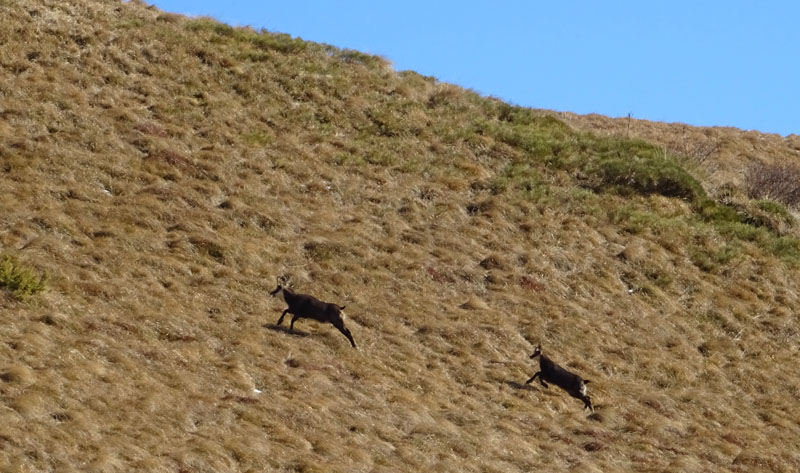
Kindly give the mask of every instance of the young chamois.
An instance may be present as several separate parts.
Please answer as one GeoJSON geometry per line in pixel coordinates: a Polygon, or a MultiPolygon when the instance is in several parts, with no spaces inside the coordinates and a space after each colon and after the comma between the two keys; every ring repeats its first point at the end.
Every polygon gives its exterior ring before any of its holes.
{"type": "Polygon", "coordinates": [[[530,356],[531,360],[540,355],[540,371],[534,374],[531,378],[526,381],[526,385],[530,383],[538,376],[541,384],[547,389],[546,381],[556,385],[564,390],[571,396],[584,401],[584,409],[588,408],[593,412],[593,408],[590,397],[586,393],[586,386],[590,381],[586,380],[575,374],[563,368],[545,356],[541,354],[540,346],[536,346],[534,353],[530,356]]]}
{"type": "Polygon", "coordinates": [[[279,277],[277,281],[277,287],[269,294],[274,297],[278,295],[286,302],[288,306],[282,313],[276,325],[281,325],[285,315],[289,313],[293,314],[290,325],[290,331],[292,331],[294,323],[300,318],[306,318],[316,320],[320,322],[328,322],[335,326],[341,333],[345,335],[354,349],[356,346],[350,331],[344,325],[345,314],[341,311],[346,307],[321,301],[309,295],[295,293],[287,288],[286,289],[287,281],[285,277],[279,277]]]}

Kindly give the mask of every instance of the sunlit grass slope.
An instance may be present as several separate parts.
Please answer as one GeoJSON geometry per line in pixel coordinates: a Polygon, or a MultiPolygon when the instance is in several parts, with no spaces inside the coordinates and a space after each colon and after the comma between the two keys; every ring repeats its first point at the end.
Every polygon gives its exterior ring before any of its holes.
{"type": "Polygon", "coordinates": [[[770,199],[753,200],[745,190],[744,167],[753,162],[797,164],[798,138],[554,113],[515,107],[412,72],[397,72],[383,59],[288,37],[168,14],[143,4],[112,1],[0,0],[0,252],[4,275],[0,287],[0,470],[6,472],[382,472],[673,471],[790,472],[800,470],[800,374],[797,370],[800,243],[795,210],[770,199]],[[267,296],[282,273],[293,278],[295,289],[345,306],[357,350],[331,326],[300,320],[295,334],[273,326],[285,305],[267,296]],[[538,368],[526,356],[538,342],[547,355],[590,380],[595,414],[558,389],[522,384],[538,368]]]}

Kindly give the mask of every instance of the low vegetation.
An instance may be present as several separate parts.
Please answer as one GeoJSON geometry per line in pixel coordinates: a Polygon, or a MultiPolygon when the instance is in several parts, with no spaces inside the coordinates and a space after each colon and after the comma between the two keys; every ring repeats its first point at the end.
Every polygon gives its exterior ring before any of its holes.
{"type": "Polygon", "coordinates": [[[4,288],[11,292],[13,296],[19,299],[25,299],[44,290],[46,283],[46,275],[37,275],[36,272],[28,268],[12,257],[7,255],[0,255],[0,288],[4,288]]]}
{"type": "MultiPolygon", "coordinates": [[[[770,199],[765,202],[774,201],[796,209],[800,207],[800,165],[791,163],[775,164],[755,163],[746,169],[745,181],[748,197],[756,199],[770,199]]],[[[765,206],[770,204],[761,204],[765,206]]]]}
{"type": "Polygon", "coordinates": [[[2,276],[0,366],[0,471],[306,471],[753,471],[790,472],[800,468],[797,360],[800,242],[795,203],[778,192],[789,179],[766,172],[799,162],[800,140],[750,132],[561,113],[514,106],[411,71],[394,71],[386,59],[280,34],[166,13],[140,2],[109,0],[0,2],[0,183],[2,276]],[[357,350],[332,325],[308,321],[290,330],[274,325],[287,305],[269,296],[277,276],[286,274],[303,293],[347,307],[347,323],[357,350]],[[539,342],[563,368],[590,381],[591,413],[564,392],[524,383],[535,369],[528,355],[539,342]]]}

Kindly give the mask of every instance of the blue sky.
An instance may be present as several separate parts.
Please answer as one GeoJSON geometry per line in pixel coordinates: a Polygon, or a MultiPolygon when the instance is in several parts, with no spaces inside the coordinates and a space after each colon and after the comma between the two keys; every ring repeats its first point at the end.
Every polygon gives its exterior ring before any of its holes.
{"type": "Polygon", "coordinates": [[[244,0],[149,0],[162,10],[191,15],[210,16],[232,25],[259,28],[387,57],[397,70],[412,70],[520,105],[562,111],[621,116],[705,126],[729,126],[782,134],[800,134],[800,1],[695,0],[651,1],[580,0],[548,1],[428,1],[406,0],[401,2],[284,0],[279,2],[244,0]]]}

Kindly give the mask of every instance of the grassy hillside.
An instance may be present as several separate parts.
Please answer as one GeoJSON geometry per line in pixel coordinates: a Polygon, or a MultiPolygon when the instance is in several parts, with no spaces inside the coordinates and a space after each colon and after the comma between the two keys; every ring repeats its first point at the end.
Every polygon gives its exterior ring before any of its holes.
{"type": "Polygon", "coordinates": [[[0,0],[0,325],[0,470],[11,472],[194,472],[621,471],[797,471],[800,467],[800,429],[798,357],[800,234],[792,202],[748,191],[748,165],[797,165],[798,138],[571,115],[515,107],[412,72],[396,72],[381,58],[288,37],[168,14],[141,3],[106,0],[0,0]],[[283,273],[291,277],[296,289],[345,306],[357,350],[331,326],[300,320],[294,334],[274,325],[285,305],[267,295],[283,273]],[[526,356],[538,342],[552,359],[592,380],[593,413],[555,387],[522,384],[539,368],[526,356]]]}

